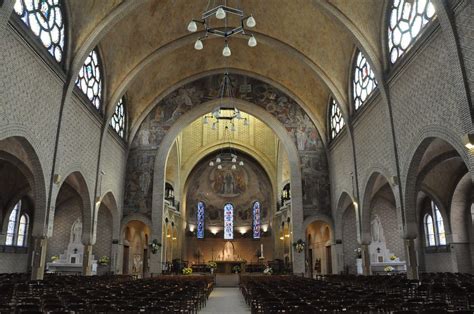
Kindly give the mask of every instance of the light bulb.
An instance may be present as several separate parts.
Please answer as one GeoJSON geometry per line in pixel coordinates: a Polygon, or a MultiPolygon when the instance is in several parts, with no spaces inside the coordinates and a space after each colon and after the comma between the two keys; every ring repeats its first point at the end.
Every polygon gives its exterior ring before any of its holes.
{"type": "Polygon", "coordinates": [[[248,41],[248,45],[249,47],[253,47],[257,46],[257,42],[256,38],[252,35],[249,39],[248,41]]]}
{"type": "Polygon", "coordinates": [[[222,55],[226,57],[229,57],[231,55],[231,51],[228,45],[226,44],[222,52],[222,55]]]}
{"type": "Polygon", "coordinates": [[[249,122],[247,118],[245,118],[244,122],[244,126],[248,126],[249,124],[249,122]]]}
{"type": "Polygon", "coordinates": [[[249,28],[252,28],[256,26],[256,22],[253,16],[251,16],[247,19],[246,23],[249,28]]]}
{"type": "Polygon", "coordinates": [[[203,120],[203,124],[207,125],[208,123],[208,119],[206,115],[203,120]]]}
{"type": "Polygon", "coordinates": [[[209,164],[209,166],[213,167],[214,166],[214,162],[212,161],[210,161],[209,164]]]}
{"type": "Polygon", "coordinates": [[[234,170],[236,169],[236,165],[232,165],[231,169],[234,170]]]}
{"type": "Polygon", "coordinates": [[[219,157],[217,157],[216,161],[217,163],[221,163],[221,158],[219,157]]]}
{"type": "Polygon", "coordinates": [[[216,18],[219,19],[224,19],[226,17],[226,13],[222,7],[220,8],[216,11],[216,18]]]}
{"type": "Polygon", "coordinates": [[[217,168],[220,170],[222,169],[222,165],[219,164],[217,168]]]}
{"type": "Polygon", "coordinates": [[[244,162],[242,161],[240,161],[239,164],[240,166],[244,166],[244,162]]]}
{"type": "Polygon", "coordinates": [[[232,163],[236,163],[237,161],[236,157],[233,157],[232,159],[232,163]]]}
{"type": "Polygon", "coordinates": [[[197,25],[195,21],[193,19],[188,25],[187,30],[190,32],[196,32],[197,30],[197,25]]]}
{"type": "Polygon", "coordinates": [[[216,130],[216,125],[215,121],[212,125],[211,129],[214,130],[216,130]]]}
{"type": "Polygon", "coordinates": [[[197,50],[202,50],[203,48],[203,44],[201,40],[199,39],[197,39],[195,43],[194,48],[197,50]]]}

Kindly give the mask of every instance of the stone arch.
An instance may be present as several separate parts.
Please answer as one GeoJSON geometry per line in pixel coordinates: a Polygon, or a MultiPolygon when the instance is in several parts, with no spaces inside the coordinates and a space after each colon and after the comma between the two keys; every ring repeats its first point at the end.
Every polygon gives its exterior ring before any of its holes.
{"type": "MultiPolygon", "coordinates": [[[[390,183],[389,179],[390,177],[385,169],[381,168],[369,175],[365,185],[361,207],[361,235],[366,241],[370,241],[371,233],[371,218],[373,207],[373,202],[376,195],[385,185],[388,185],[390,188],[391,195],[394,201],[393,206],[396,212],[397,220],[401,217],[399,202],[397,201],[396,192],[394,189],[393,183],[390,183]]],[[[398,225],[402,225],[402,221],[398,221],[398,225]]]]}
{"type": "MultiPolygon", "coordinates": [[[[113,240],[118,240],[120,237],[120,216],[121,216],[116,199],[112,191],[107,191],[102,197],[100,201],[101,205],[105,205],[105,206],[110,213],[112,217],[112,228],[113,240]]],[[[98,212],[97,210],[95,214],[94,220],[97,224],[98,220],[98,212]]],[[[96,228],[93,229],[96,231],[96,228]]]]}
{"type": "Polygon", "coordinates": [[[403,189],[404,195],[403,199],[404,211],[402,216],[404,231],[404,237],[413,238],[417,237],[417,224],[416,207],[418,176],[418,169],[427,150],[432,142],[436,139],[442,140],[458,153],[460,157],[468,169],[472,176],[472,171],[471,159],[467,153],[459,139],[450,131],[436,126],[430,126],[422,130],[417,137],[413,140],[407,155],[405,161],[402,165],[401,184],[403,184],[403,189]]]}
{"type": "Polygon", "coordinates": [[[152,229],[152,222],[149,217],[145,215],[137,213],[133,213],[126,216],[122,218],[121,223],[120,234],[122,238],[124,234],[125,234],[128,223],[132,221],[138,221],[142,223],[147,226],[151,231],[152,229]]]}
{"type": "Polygon", "coordinates": [[[33,221],[34,221],[31,235],[37,237],[46,236],[47,228],[47,211],[46,198],[47,200],[45,178],[43,174],[43,169],[41,163],[37,154],[31,143],[24,136],[12,136],[0,140],[0,159],[10,163],[14,166],[24,175],[30,186],[33,197],[34,208],[35,206],[33,221]]]}
{"type": "Polygon", "coordinates": [[[306,230],[310,224],[314,222],[319,221],[323,222],[329,226],[330,234],[330,239],[331,243],[333,243],[335,239],[335,231],[333,219],[329,215],[321,214],[316,214],[305,218],[303,224],[303,229],[306,230]]]}
{"type": "Polygon", "coordinates": [[[343,221],[343,216],[348,208],[352,205],[353,205],[355,201],[354,200],[347,191],[343,191],[339,197],[338,200],[336,207],[335,220],[334,218],[335,223],[334,228],[335,226],[334,233],[336,241],[342,239],[343,221]]]}
{"type": "Polygon", "coordinates": [[[94,224],[93,208],[90,196],[88,187],[85,179],[81,172],[77,171],[69,173],[61,183],[59,187],[57,195],[55,197],[55,208],[57,205],[57,200],[66,184],[72,188],[80,197],[81,208],[82,222],[83,226],[82,235],[82,242],[85,244],[93,244],[93,222],[94,224]]]}
{"type": "MultiPolygon", "coordinates": [[[[171,126],[166,135],[161,142],[155,161],[154,168],[152,206],[152,211],[153,231],[156,236],[162,237],[163,202],[164,186],[164,171],[169,151],[173,144],[176,137],[182,129],[197,118],[210,111],[222,101],[218,99],[197,106],[184,114],[171,126]]],[[[300,163],[298,152],[293,140],[289,135],[287,131],[274,116],[269,113],[262,108],[242,100],[235,99],[227,100],[232,103],[238,108],[243,111],[251,113],[262,121],[267,121],[269,126],[277,134],[287,151],[290,162],[292,190],[292,205],[293,225],[296,226],[293,231],[294,238],[302,238],[303,234],[301,227],[303,222],[301,174],[300,163]]],[[[304,264],[302,260],[294,266],[295,272],[304,273],[304,264]]]]}

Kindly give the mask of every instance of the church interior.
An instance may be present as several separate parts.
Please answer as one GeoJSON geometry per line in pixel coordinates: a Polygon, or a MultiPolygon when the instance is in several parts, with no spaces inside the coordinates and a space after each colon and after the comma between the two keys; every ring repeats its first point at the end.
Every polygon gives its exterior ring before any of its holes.
{"type": "Polygon", "coordinates": [[[474,19],[474,1],[468,0],[0,0],[0,313],[198,313],[308,313],[331,312],[372,313],[474,313],[474,19]]]}

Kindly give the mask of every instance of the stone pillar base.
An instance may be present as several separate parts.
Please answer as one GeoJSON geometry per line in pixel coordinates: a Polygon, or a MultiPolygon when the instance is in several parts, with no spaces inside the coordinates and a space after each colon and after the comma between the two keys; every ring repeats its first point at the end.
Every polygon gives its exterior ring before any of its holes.
{"type": "Polygon", "coordinates": [[[406,254],[407,262],[407,278],[410,279],[419,279],[418,269],[417,254],[414,239],[405,239],[404,242],[406,254]]]}
{"type": "Polygon", "coordinates": [[[83,270],[82,272],[84,276],[91,276],[92,274],[92,250],[93,246],[91,245],[84,245],[83,262],[83,270]]]}
{"type": "Polygon", "coordinates": [[[43,280],[44,276],[47,245],[47,241],[48,241],[46,237],[33,237],[33,242],[32,263],[31,280],[43,280]]]}

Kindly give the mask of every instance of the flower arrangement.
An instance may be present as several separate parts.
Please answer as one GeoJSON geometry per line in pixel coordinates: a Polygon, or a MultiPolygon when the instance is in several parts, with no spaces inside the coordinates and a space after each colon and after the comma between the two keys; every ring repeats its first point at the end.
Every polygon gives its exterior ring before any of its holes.
{"type": "Polygon", "coordinates": [[[209,268],[213,269],[217,268],[217,263],[213,261],[209,261],[207,265],[209,268]]]}
{"type": "Polygon", "coordinates": [[[58,259],[59,261],[59,256],[55,255],[53,255],[52,257],[51,255],[51,260],[53,263],[57,261],[58,259]]]}
{"type": "Polygon", "coordinates": [[[154,254],[156,254],[161,247],[162,245],[163,244],[159,243],[157,239],[154,239],[150,245],[151,249],[151,253],[154,254]]]}
{"type": "Polygon", "coordinates": [[[111,259],[107,256],[104,256],[100,257],[98,261],[99,265],[101,265],[105,266],[109,264],[110,260],[111,259]]]}
{"type": "Polygon", "coordinates": [[[270,266],[266,266],[266,267],[263,272],[265,275],[272,275],[273,271],[271,267],[270,266]]]}
{"type": "Polygon", "coordinates": [[[240,273],[241,271],[241,267],[239,265],[235,265],[234,267],[233,265],[232,271],[235,273],[240,273]]]}
{"type": "Polygon", "coordinates": [[[385,272],[389,273],[393,271],[395,269],[391,266],[386,266],[384,269],[385,272]]]}
{"type": "Polygon", "coordinates": [[[182,271],[183,275],[191,275],[192,273],[193,272],[191,267],[186,267],[182,269],[182,271]]]}
{"type": "Polygon", "coordinates": [[[358,259],[362,258],[362,251],[360,247],[355,249],[354,248],[354,252],[355,252],[358,259]]]}
{"type": "Polygon", "coordinates": [[[297,241],[293,243],[293,246],[298,253],[304,252],[303,251],[305,247],[305,242],[301,239],[297,240],[297,241]]]}
{"type": "Polygon", "coordinates": [[[391,255],[390,258],[391,261],[395,261],[397,258],[397,256],[393,255],[391,255]]]}

